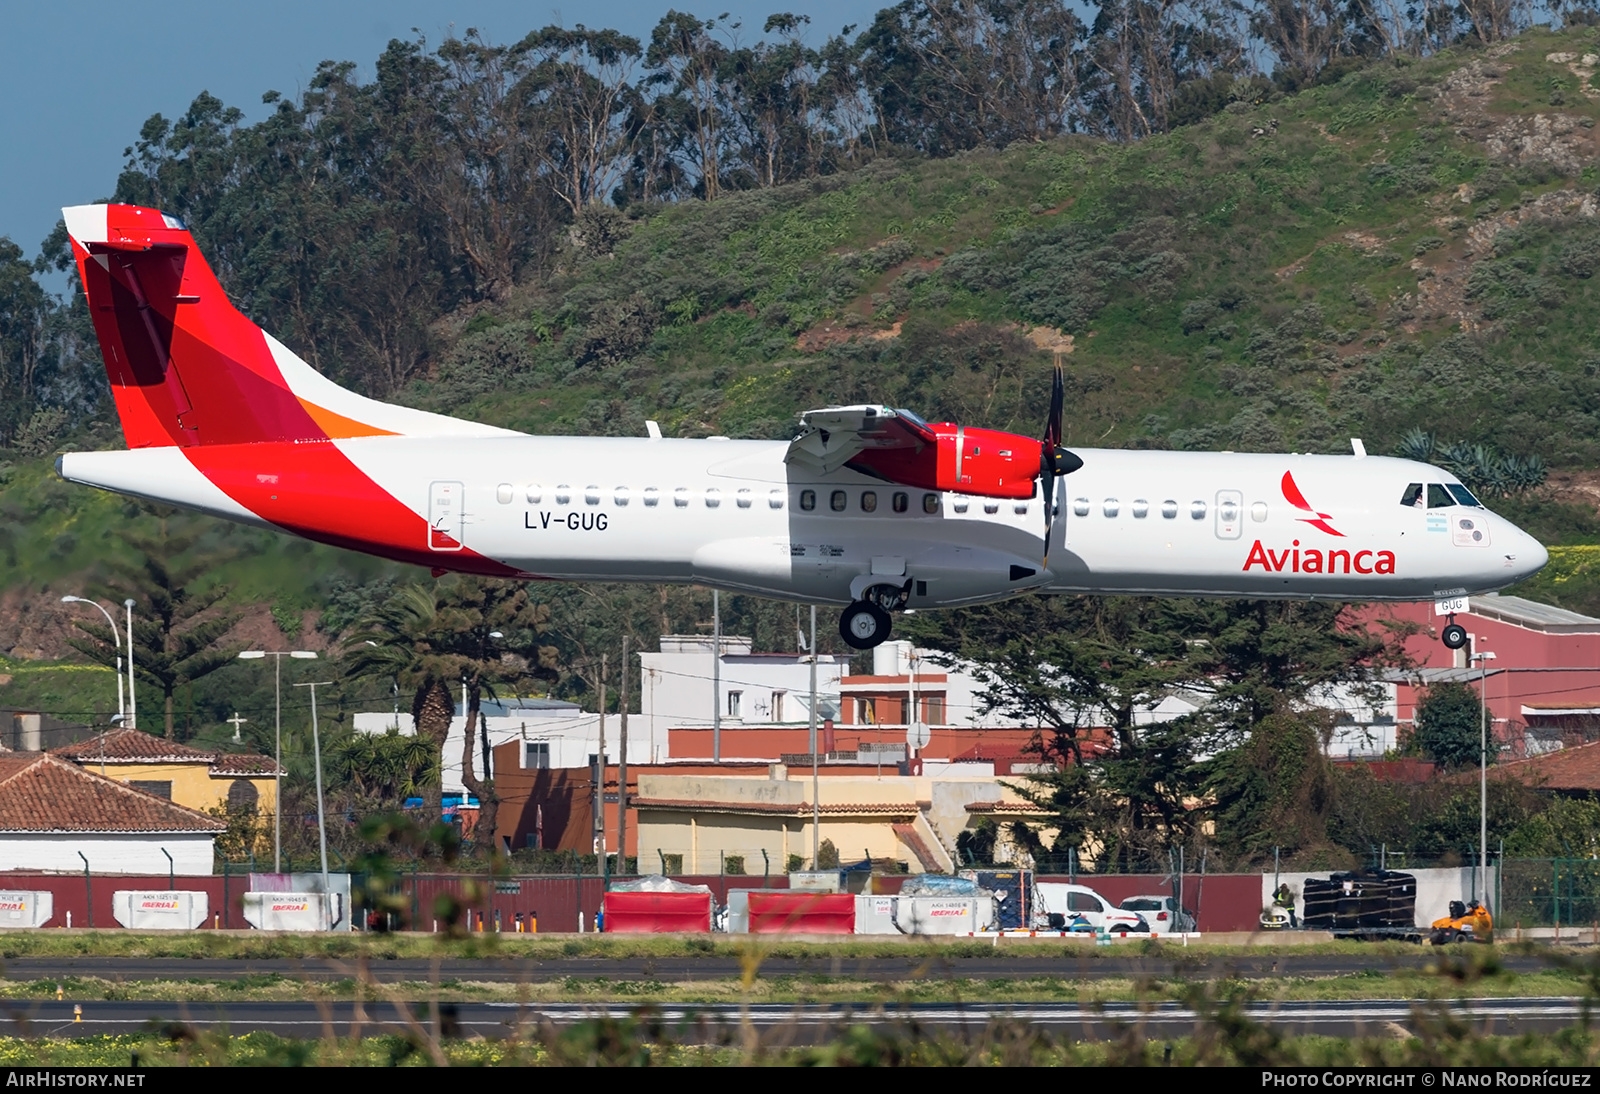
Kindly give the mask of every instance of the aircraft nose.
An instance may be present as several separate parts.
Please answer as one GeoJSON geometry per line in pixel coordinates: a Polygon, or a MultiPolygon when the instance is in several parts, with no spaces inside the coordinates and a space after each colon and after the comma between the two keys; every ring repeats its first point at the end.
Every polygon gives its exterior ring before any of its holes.
{"type": "Polygon", "coordinates": [[[1504,552],[1519,580],[1532,576],[1545,566],[1549,559],[1549,552],[1537,539],[1513,525],[1507,530],[1513,533],[1507,537],[1508,549],[1504,552]]]}

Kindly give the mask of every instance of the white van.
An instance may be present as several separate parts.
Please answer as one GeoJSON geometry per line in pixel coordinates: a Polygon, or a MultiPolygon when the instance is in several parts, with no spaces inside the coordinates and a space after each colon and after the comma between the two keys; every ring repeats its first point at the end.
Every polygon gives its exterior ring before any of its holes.
{"type": "Polygon", "coordinates": [[[1120,909],[1090,888],[1076,884],[1041,882],[1035,885],[1036,898],[1035,925],[1039,929],[1071,930],[1074,926],[1117,933],[1149,933],[1152,927],[1140,913],[1120,909]]]}

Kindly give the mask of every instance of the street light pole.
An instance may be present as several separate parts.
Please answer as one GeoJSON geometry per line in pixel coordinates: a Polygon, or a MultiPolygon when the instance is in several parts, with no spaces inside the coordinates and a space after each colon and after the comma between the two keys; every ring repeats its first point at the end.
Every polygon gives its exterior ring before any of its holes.
{"type": "Polygon", "coordinates": [[[126,634],[128,649],[127,702],[127,718],[124,724],[132,728],[137,728],[135,689],[134,640],[132,622],[132,608],[135,602],[131,597],[124,600],[126,612],[126,634]]]}
{"type": "Polygon", "coordinates": [[[244,651],[238,654],[239,659],[261,659],[269,656],[274,658],[275,668],[275,776],[274,831],[274,873],[281,873],[281,820],[282,800],[281,789],[282,775],[281,724],[281,659],[286,656],[297,659],[317,659],[317,654],[312,651],[244,651]]]}
{"type": "Polygon", "coordinates": [[[810,748],[813,764],[813,815],[812,842],[813,846],[812,869],[818,870],[820,809],[819,796],[819,768],[817,726],[817,673],[816,608],[813,604],[810,609],[810,637],[809,641],[810,683],[809,715],[810,729],[810,748]]]}
{"type": "Polygon", "coordinates": [[[116,652],[117,702],[118,710],[117,721],[125,723],[126,717],[122,670],[122,652],[121,641],[112,614],[106,608],[95,601],[74,595],[68,595],[61,598],[62,603],[82,603],[92,605],[104,615],[108,622],[113,638],[113,645],[116,652]]]}
{"type": "Polygon", "coordinates": [[[299,683],[292,686],[310,688],[314,756],[320,855],[322,879],[322,890],[325,900],[331,901],[327,852],[325,818],[323,796],[323,783],[316,701],[316,687],[332,685],[330,681],[299,683]]]}
{"type": "Polygon", "coordinates": [[[1471,655],[1471,659],[1480,661],[1480,791],[1479,898],[1484,907],[1488,907],[1487,850],[1487,717],[1486,690],[1487,662],[1496,658],[1495,653],[1485,650],[1471,655]]]}

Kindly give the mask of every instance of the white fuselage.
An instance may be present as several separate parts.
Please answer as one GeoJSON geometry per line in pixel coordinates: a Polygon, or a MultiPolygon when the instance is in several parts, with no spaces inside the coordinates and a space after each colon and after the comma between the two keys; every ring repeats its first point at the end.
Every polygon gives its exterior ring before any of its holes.
{"type": "MultiPolygon", "coordinates": [[[[1000,501],[889,484],[848,469],[828,474],[805,472],[785,463],[785,442],[500,436],[361,438],[331,442],[377,485],[447,535],[429,543],[442,569],[449,569],[453,543],[533,576],[555,580],[695,583],[804,602],[847,604],[871,584],[910,585],[909,608],[988,602],[1024,591],[1423,600],[1496,590],[1534,572],[1547,560],[1544,547],[1510,523],[1478,506],[1402,506],[1409,485],[1457,484],[1455,477],[1425,464],[1379,457],[1077,450],[1084,467],[1058,481],[1049,570],[1043,570],[1043,501],[1000,501]],[[1286,471],[1311,510],[1287,501],[1286,471]]],[[[67,455],[61,473],[69,479],[268,525],[271,515],[250,513],[223,496],[173,448],[67,455]]]]}

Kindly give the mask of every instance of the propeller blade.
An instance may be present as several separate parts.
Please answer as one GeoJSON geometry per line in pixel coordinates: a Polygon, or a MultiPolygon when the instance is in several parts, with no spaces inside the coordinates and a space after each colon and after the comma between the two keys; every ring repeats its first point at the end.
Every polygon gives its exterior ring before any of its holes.
{"type": "Polygon", "coordinates": [[[1045,524],[1043,566],[1047,569],[1051,534],[1055,512],[1056,479],[1061,475],[1077,469],[1082,461],[1059,447],[1063,438],[1064,385],[1064,370],[1058,354],[1054,363],[1050,404],[1041,446],[1040,471],[1040,492],[1043,498],[1045,524]]]}

